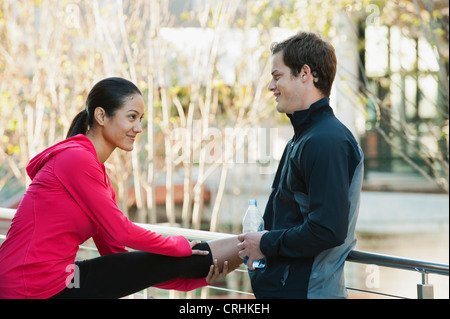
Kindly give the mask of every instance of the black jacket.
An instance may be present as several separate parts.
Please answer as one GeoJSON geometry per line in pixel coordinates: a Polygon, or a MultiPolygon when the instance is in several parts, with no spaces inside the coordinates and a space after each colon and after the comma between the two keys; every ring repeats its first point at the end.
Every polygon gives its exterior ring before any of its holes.
{"type": "Polygon", "coordinates": [[[354,231],[359,205],[359,197],[362,180],[362,152],[351,132],[336,118],[329,104],[328,98],[324,98],[311,105],[308,110],[294,112],[290,117],[295,133],[293,139],[288,142],[281,160],[273,183],[272,190],[264,215],[265,228],[270,231],[262,237],[260,247],[267,260],[267,268],[250,272],[252,287],[257,298],[331,298],[346,297],[345,285],[343,281],[343,264],[348,253],[356,243],[354,231]]]}

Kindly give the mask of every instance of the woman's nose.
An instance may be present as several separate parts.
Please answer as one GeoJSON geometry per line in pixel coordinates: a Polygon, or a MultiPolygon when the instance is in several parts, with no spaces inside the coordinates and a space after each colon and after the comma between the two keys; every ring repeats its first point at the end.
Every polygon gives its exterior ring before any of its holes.
{"type": "Polygon", "coordinates": [[[134,128],[134,130],[136,133],[140,133],[144,130],[142,130],[142,126],[141,121],[137,121],[137,123],[134,128]]]}

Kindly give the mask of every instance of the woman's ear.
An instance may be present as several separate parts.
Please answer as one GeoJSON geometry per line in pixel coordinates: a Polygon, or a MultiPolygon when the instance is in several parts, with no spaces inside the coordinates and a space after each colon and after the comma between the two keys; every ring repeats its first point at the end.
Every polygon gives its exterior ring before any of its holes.
{"type": "Polygon", "coordinates": [[[101,107],[96,107],[96,109],[94,111],[94,119],[97,124],[101,126],[105,125],[104,124],[104,121],[106,113],[104,109],[101,107]]]}

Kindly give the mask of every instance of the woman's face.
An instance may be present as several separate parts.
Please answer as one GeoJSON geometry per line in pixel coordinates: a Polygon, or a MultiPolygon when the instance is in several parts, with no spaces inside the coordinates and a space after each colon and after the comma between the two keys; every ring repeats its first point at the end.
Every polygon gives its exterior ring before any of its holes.
{"type": "Polygon", "coordinates": [[[145,108],[143,98],[139,93],[126,98],[124,105],[116,111],[114,116],[112,117],[105,116],[104,121],[104,126],[103,135],[105,142],[113,148],[117,147],[126,151],[131,151],[134,147],[134,142],[137,135],[142,132],[141,120],[142,120],[145,108]]]}

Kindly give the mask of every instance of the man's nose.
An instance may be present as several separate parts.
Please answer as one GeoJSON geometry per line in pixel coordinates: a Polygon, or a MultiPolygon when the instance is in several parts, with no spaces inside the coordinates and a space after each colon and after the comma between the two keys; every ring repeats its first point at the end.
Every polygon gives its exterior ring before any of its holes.
{"type": "Polygon", "coordinates": [[[269,84],[268,89],[270,91],[274,91],[276,89],[276,85],[274,80],[273,78],[269,84]]]}

